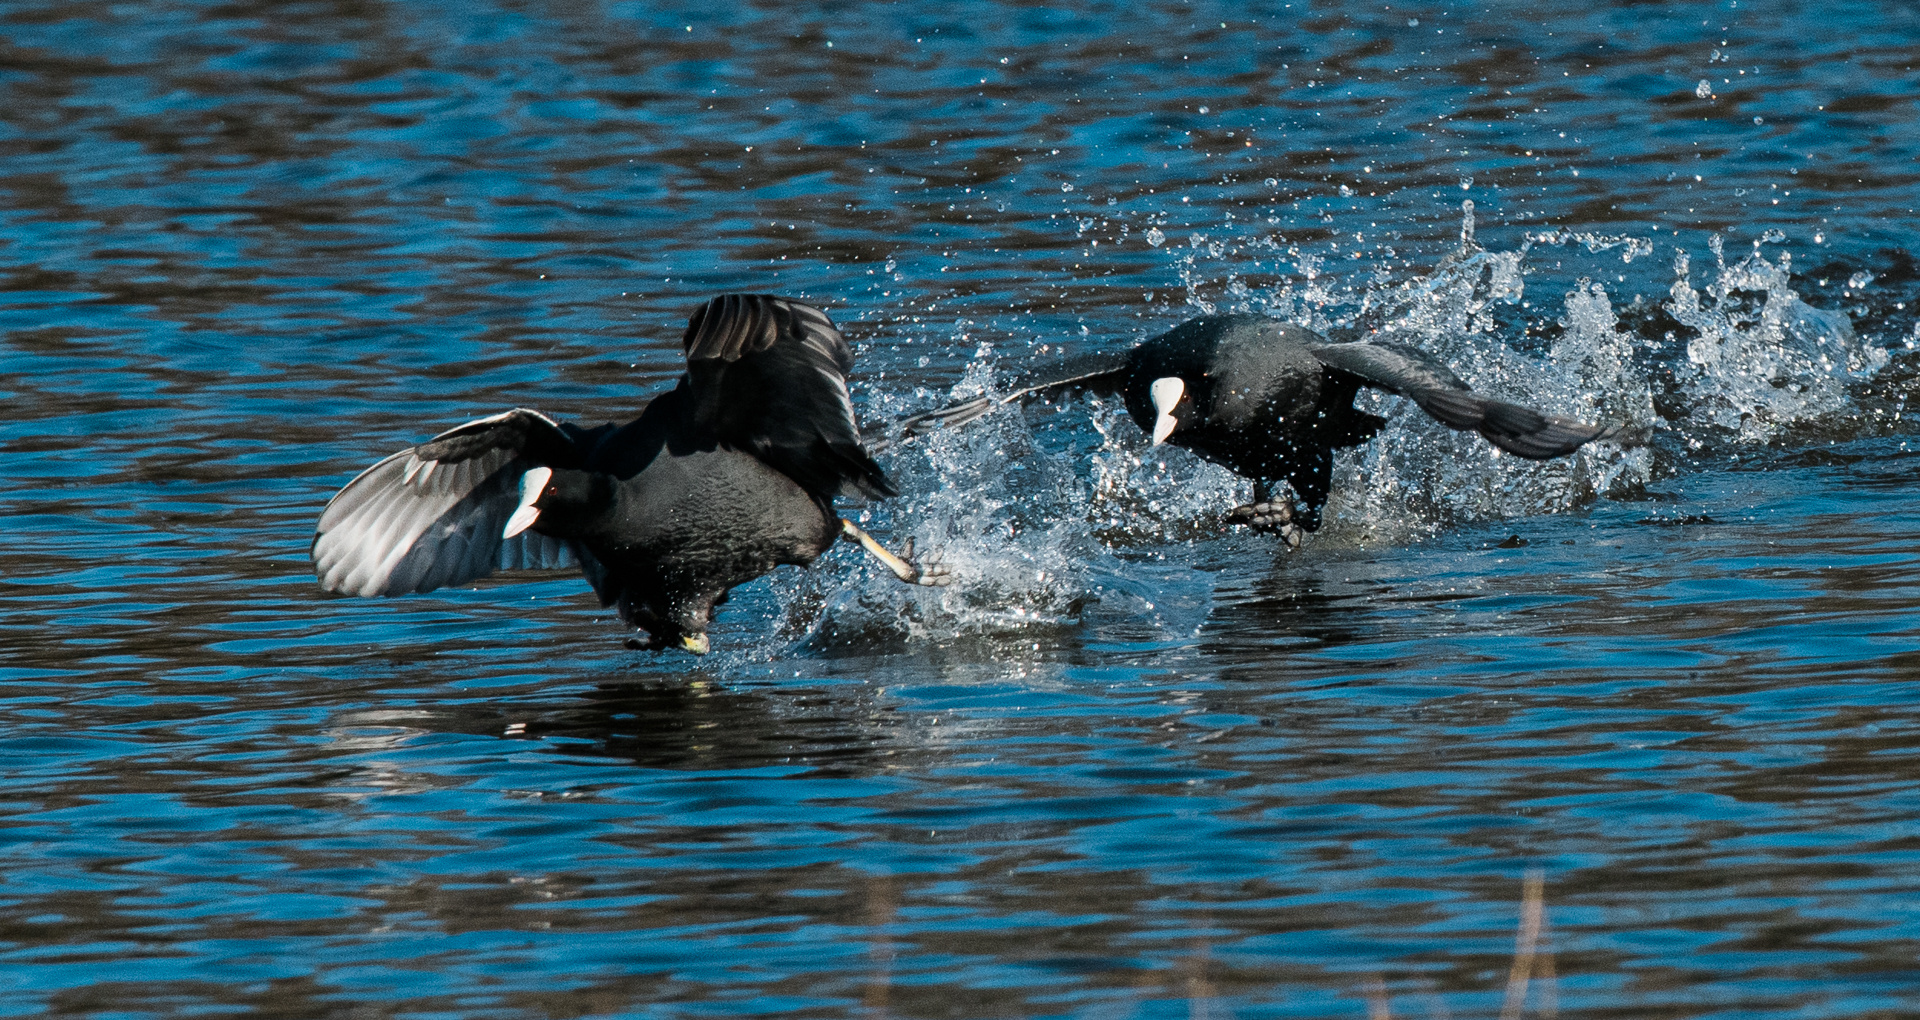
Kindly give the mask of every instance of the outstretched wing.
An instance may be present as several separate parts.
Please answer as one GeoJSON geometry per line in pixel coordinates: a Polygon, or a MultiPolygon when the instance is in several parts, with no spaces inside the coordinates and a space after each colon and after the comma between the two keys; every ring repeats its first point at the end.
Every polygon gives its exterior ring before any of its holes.
{"type": "Polygon", "coordinates": [[[893,486],[862,444],[845,378],[854,360],[850,349],[825,312],[800,302],[772,296],[729,294],[711,300],[691,316],[683,342],[691,385],[694,423],[710,430],[729,446],[748,451],[822,498],[855,492],[875,497],[896,495],[893,486]]]}
{"type": "Polygon", "coordinates": [[[1315,346],[1311,352],[1324,365],[1357,377],[1362,383],[1408,397],[1434,418],[1453,428],[1476,431],[1500,448],[1524,458],[1542,460],[1570,453],[1585,443],[1614,435],[1615,429],[1549,416],[1525,406],[1490,399],[1476,393],[1445,365],[1413,347],[1386,342],[1356,342],[1315,346]]]}
{"type": "MultiPolygon", "coordinates": [[[[999,395],[987,394],[901,419],[894,427],[901,439],[942,426],[958,427],[984,416],[993,409],[1037,394],[1059,389],[1078,388],[1104,392],[1116,391],[1124,380],[1130,351],[1093,353],[1065,360],[1043,368],[1020,373],[1013,379],[1014,389],[999,395]]],[[[892,442],[882,440],[869,445],[876,452],[886,449],[892,442]]]]}
{"type": "Polygon", "coordinates": [[[506,541],[500,535],[518,502],[520,478],[531,466],[578,467],[583,463],[587,433],[528,409],[517,409],[464,424],[421,444],[383,459],[357,476],[329,501],[320,518],[310,555],[323,589],[364,596],[423,592],[485,576],[497,569],[561,567],[576,562],[568,544],[527,530],[506,541]]]}

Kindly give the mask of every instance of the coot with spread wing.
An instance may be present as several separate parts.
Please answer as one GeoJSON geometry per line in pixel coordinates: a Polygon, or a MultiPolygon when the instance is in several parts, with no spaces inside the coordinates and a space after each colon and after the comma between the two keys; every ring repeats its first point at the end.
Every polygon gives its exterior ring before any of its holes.
{"type": "Polygon", "coordinates": [[[687,370],[673,389],[652,399],[633,422],[586,429],[520,408],[461,425],[371,466],[335,495],[321,515],[311,555],[321,585],[332,592],[368,596],[423,592],[489,575],[496,569],[580,566],[600,600],[650,636],[646,647],[706,652],[713,608],[735,587],[785,564],[806,566],[843,536],[858,541],[906,583],[945,584],[945,569],[890,553],[832,508],[837,495],[893,496],[896,490],[862,444],[847,388],[852,352],[825,312],[797,301],[764,295],[725,295],[694,312],[683,339],[687,370]]]}

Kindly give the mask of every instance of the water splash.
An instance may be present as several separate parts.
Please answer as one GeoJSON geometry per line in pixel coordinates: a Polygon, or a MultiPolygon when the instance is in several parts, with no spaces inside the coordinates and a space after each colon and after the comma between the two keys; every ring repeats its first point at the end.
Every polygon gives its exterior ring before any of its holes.
{"type": "Polygon", "coordinates": [[[1870,376],[1888,363],[1887,351],[1861,343],[1844,312],[1808,306],[1790,284],[1790,253],[1781,252],[1777,264],[1757,251],[1729,267],[1718,234],[1709,241],[1715,261],[1715,278],[1698,291],[1691,284],[1690,259],[1684,251],[1675,256],[1675,276],[1665,308],[1673,318],[1696,334],[1685,345],[1691,372],[1682,374],[1682,392],[1690,399],[1689,421],[1748,443],[1776,440],[1791,426],[1849,411],[1848,384],[1870,376]]]}
{"type": "MultiPolygon", "coordinates": [[[[1405,342],[1440,357],[1479,392],[1616,428],[1618,439],[1593,443],[1567,457],[1536,463],[1503,453],[1478,436],[1446,428],[1398,396],[1363,389],[1358,405],[1389,420],[1373,442],[1337,455],[1333,495],[1310,549],[1418,541],[1466,523],[1567,512],[1605,497],[1630,497],[1666,473],[1683,469],[1717,443],[1773,442],[1798,426],[1848,413],[1848,386],[1878,370],[1888,355],[1858,340],[1843,313],[1812,308],[1791,288],[1789,256],[1771,262],[1758,251],[1729,267],[1715,237],[1713,278],[1696,291],[1686,256],[1677,258],[1667,299],[1653,310],[1636,300],[1625,317],[1600,274],[1614,255],[1623,266],[1653,255],[1653,242],[1639,237],[1556,230],[1530,234],[1513,250],[1489,250],[1478,243],[1472,202],[1462,202],[1461,246],[1426,273],[1327,272],[1330,261],[1356,252],[1306,251],[1273,238],[1196,233],[1165,249],[1194,314],[1254,310],[1319,331],[1405,342]],[[1528,276],[1565,260],[1564,250],[1604,257],[1553,302],[1528,301],[1528,276]],[[1637,332],[1657,310],[1666,336],[1637,332]],[[1276,285],[1254,287],[1247,280],[1287,270],[1276,285]]],[[[999,411],[963,429],[937,431],[896,454],[892,467],[909,496],[888,510],[887,531],[941,549],[954,573],[953,587],[936,591],[905,589],[879,570],[820,575],[782,586],[787,638],[831,645],[859,635],[940,642],[982,635],[1020,638],[1079,623],[1087,609],[1134,613],[1166,622],[1170,591],[1127,580],[1171,545],[1234,541],[1225,511],[1249,497],[1252,483],[1177,447],[1151,447],[1117,400],[1088,397],[999,411]]],[[[948,392],[881,399],[877,411],[895,415],[997,389],[994,350],[983,342],[967,375],[948,392]]]]}
{"type": "Polygon", "coordinates": [[[1224,526],[1226,511],[1251,497],[1251,482],[1178,446],[1152,446],[1119,402],[1095,400],[1089,401],[1087,422],[1101,440],[1086,460],[1092,489],[1086,506],[1095,537],[1111,548],[1192,541],[1217,536],[1224,526]]]}
{"type": "MultiPolygon", "coordinates": [[[[938,589],[901,585],[886,571],[868,563],[853,571],[818,571],[778,578],[773,586],[782,606],[781,638],[820,648],[879,643],[947,643],[975,638],[1027,642],[1078,624],[1089,610],[1141,619],[1190,635],[1204,615],[1204,598],[1163,598],[1136,579],[1095,534],[1094,490],[1075,473],[1073,459],[1045,450],[1019,407],[1004,407],[964,428],[936,430],[896,449],[888,468],[904,496],[874,509],[885,518],[883,532],[899,541],[911,535],[921,551],[935,551],[951,573],[951,584],[938,589]]],[[[944,397],[966,398],[995,388],[992,362],[984,358],[944,397]]],[[[879,409],[896,416],[915,404],[912,399],[882,397],[879,409]]],[[[921,393],[920,406],[936,395],[921,393]]]]}
{"type": "MultiPolygon", "coordinates": [[[[1635,355],[1631,336],[1620,331],[1605,287],[1585,279],[1565,295],[1558,334],[1542,358],[1506,344],[1495,306],[1516,306],[1525,294],[1525,258],[1532,245],[1578,241],[1594,252],[1623,246],[1628,259],[1639,249],[1627,239],[1555,234],[1532,238],[1517,252],[1486,251],[1473,241],[1471,208],[1463,215],[1462,248],[1427,276],[1410,279],[1374,305],[1373,333],[1434,353],[1477,390],[1566,417],[1612,425],[1624,436],[1642,436],[1657,425],[1649,377],[1635,355]]],[[[1365,389],[1357,405],[1388,418],[1388,424],[1372,442],[1337,455],[1335,483],[1321,542],[1368,544],[1412,541],[1466,522],[1564,512],[1608,493],[1623,494],[1648,482],[1654,466],[1649,450],[1622,442],[1593,443],[1566,457],[1540,463],[1506,455],[1476,435],[1448,429],[1400,398],[1365,389]]]]}

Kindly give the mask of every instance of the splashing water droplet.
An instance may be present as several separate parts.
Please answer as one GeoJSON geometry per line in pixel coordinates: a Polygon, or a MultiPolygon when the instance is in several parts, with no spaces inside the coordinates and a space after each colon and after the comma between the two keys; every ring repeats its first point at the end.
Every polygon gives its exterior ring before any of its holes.
{"type": "Polygon", "coordinates": [[[1071,192],[1075,190],[1074,185],[1068,181],[1061,184],[1061,190],[1063,193],[1067,192],[1071,192]]]}
{"type": "Polygon", "coordinates": [[[1459,179],[1459,185],[1462,190],[1469,190],[1472,186],[1475,180],[1471,175],[1463,176],[1459,179]]]}
{"type": "Polygon", "coordinates": [[[1787,240],[1787,236],[1783,231],[1776,228],[1769,228],[1762,233],[1760,241],[1764,243],[1783,243],[1787,240]]]}
{"type": "Polygon", "coordinates": [[[1709,81],[1705,79],[1701,79],[1696,86],[1694,90],[1696,97],[1703,99],[1709,98],[1712,94],[1712,88],[1709,81]]]}
{"type": "Polygon", "coordinates": [[[1846,286],[1850,289],[1863,289],[1874,280],[1874,275],[1865,271],[1853,273],[1849,278],[1846,286]]]}
{"type": "Polygon", "coordinates": [[[1145,236],[1150,246],[1155,247],[1161,246],[1166,241],[1165,234],[1157,227],[1150,227],[1145,236]]]}

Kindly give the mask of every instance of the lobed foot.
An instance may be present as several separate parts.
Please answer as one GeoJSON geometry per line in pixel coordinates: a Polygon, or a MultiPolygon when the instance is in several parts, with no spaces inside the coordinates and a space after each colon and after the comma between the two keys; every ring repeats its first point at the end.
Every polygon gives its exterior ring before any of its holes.
{"type": "Polygon", "coordinates": [[[1287,503],[1269,501],[1239,506],[1230,511],[1229,518],[1233,523],[1245,524],[1255,531],[1277,533],[1290,549],[1297,549],[1302,545],[1305,531],[1294,521],[1294,509],[1287,503]]]}
{"type": "Polygon", "coordinates": [[[924,564],[915,562],[915,544],[910,537],[901,556],[887,550],[851,521],[843,518],[841,522],[843,534],[859,543],[865,550],[878,559],[902,582],[926,586],[943,586],[950,583],[950,570],[941,562],[938,552],[929,553],[924,564]]]}
{"type": "Polygon", "coordinates": [[[705,655],[710,651],[711,645],[707,634],[682,635],[671,641],[649,633],[647,640],[643,641],[635,637],[625,639],[624,646],[630,650],[659,652],[674,648],[686,651],[695,655],[705,655]]]}
{"type": "Polygon", "coordinates": [[[947,586],[951,581],[951,571],[944,563],[938,550],[929,551],[924,558],[917,558],[915,540],[909,536],[899,558],[913,570],[912,576],[899,575],[903,582],[932,587],[947,586]]]}

